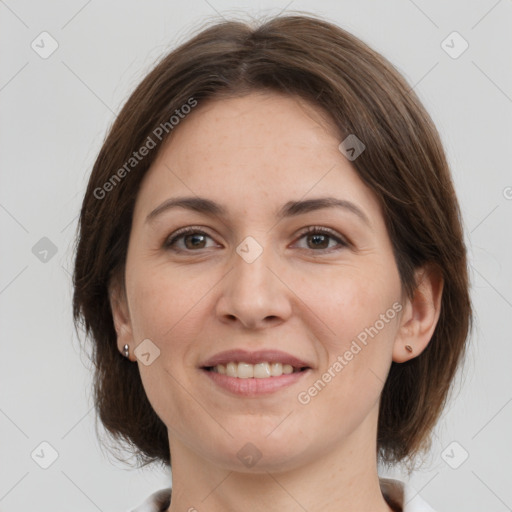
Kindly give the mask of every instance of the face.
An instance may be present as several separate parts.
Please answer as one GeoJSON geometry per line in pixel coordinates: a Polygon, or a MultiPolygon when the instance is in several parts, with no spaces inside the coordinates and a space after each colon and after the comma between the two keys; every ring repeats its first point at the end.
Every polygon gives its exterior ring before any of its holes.
{"type": "Polygon", "coordinates": [[[124,333],[118,344],[130,343],[130,352],[144,340],[144,360],[136,359],[150,403],[169,430],[171,453],[182,448],[223,468],[251,471],[246,455],[262,456],[253,471],[299,466],[323,454],[346,449],[351,439],[374,447],[379,398],[393,357],[404,297],[383,215],[376,198],[360,179],[349,161],[338,149],[341,139],[328,119],[312,105],[293,97],[267,93],[255,93],[242,97],[218,100],[200,105],[180,123],[143,180],[136,202],[126,264],[126,301],[124,333]],[[156,209],[167,201],[186,197],[196,200],[185,205],[156,209]],[[330,197],[330,206],[319,201],[330,197]]]}

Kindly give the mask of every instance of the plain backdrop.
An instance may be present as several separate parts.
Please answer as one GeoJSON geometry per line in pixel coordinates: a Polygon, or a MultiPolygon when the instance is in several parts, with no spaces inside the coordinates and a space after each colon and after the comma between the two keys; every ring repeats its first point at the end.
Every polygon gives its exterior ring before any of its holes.
{"type": "MultiPolygon", "coordinates": [[[[92,166],[107,131],[129,95],[159,57],[187,39],[205,20],[303,11],[321,15],[355,34],[390,60],[414,88],[437,124],[447,151],[463,213],[468,245],[476,321],[464,370],[459,376],[453,397],[437,427],[431,452],[409,482],[437,512],[512,511],[512,494],[510,460],[512,452],[512,341],[510,333],[512,310],[512,178],[510,156],[512,137],[512,2],[508,0],[456,1],[396,0],[381,2],[366,0],[247,1],[209,0],[126,2],[90,0],[56,1],[0,0],[0,154],[1,176],[0,199],[1,259],[0,282],[0,512],[60,510],[122,512],[136,506],[155,490],[170,485],[170,472],[128,469],[102,451],[95,432],[89,361],[82,352],[71,322],[73,243],[81,202],[92,166]]],[[[388,476],[401,477],[399,467],[388,476]]]]}

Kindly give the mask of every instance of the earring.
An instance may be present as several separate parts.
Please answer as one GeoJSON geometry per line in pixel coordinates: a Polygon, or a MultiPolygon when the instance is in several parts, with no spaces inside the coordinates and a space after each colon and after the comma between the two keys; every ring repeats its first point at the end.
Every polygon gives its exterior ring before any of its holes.
{"type": "Polygon", "coordinates": [[[128,358],[129,356],[129,345],[127,344],[125,344],[123,348],[123,352],[122,353],[124,357],[128,358]]]}
{"type": "Polygon", "coordinates": [[[405,348],[408,352],[413,352],[413,349],[410,345],[406,345],[405,348]]]}

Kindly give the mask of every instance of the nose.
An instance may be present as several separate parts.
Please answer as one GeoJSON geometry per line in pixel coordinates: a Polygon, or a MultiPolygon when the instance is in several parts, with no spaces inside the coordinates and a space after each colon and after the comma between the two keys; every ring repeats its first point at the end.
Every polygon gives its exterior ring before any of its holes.
{"type": "MultiPolygon", "coordinates": [[[[270,248],[265,248],[260,244],[263,250],[256,259],[246,258],[242,251],[233,253],[233,266],[221,283],[221,295],[217,303],[216,313],[221,321],[233,325],[237,323],[248,329],[260,329],[281,323],[290,317],[292,309],[291,298],[292,293],[286,283],[283,267],[276,256],[270,248]]],[[[251,251],[256,250],[252,245],[251,251]]]]}

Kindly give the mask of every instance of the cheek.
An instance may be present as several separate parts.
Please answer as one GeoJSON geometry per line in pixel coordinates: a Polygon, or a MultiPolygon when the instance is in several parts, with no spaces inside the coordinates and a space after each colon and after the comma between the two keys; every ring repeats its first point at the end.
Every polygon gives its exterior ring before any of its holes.
{"type": "Polygon", "coordinates": [[[139,267],[136,272],[132,272],[130,306],[132,325],[136,339],[148,338],[158,340],[164,343],[169,339],[178,340],[188,340],[200,326],[200,320],[195,318],[200,310],[200,302],[205,299],[208,292],[215,286],[216,280],[211,272],[200,273],[177,269],[170,270],[161,264],[151,267],[139,267]]]}
{"type": "Polygon", "coordinates": [[[325,334],[322,341],[330,351],[338,352],[354,339],[367,328],[378,322],[379,330],[388,332],[396,323],[393,305],[400,297],[400,285],[398,273],[390,268],[385,271],[380,271],[380,266],[374,267],[345,266],[318,273],[301,279],[296,293],[313,312],[325,327],[325,334]],[[381,315],[385,316],[385,329],[381,324],[381,315]]]}

